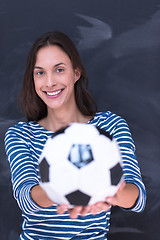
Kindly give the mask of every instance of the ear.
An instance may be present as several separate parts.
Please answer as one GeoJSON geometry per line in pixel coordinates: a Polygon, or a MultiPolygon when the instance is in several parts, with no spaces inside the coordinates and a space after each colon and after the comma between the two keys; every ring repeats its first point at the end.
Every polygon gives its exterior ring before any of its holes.
{"type": "Polygon", "coordinates": [[[75,72],[75,81],[76,83],[79,79],[81,75],[81,72],[78,67],[77,69],[76,67],[75,72]]]}

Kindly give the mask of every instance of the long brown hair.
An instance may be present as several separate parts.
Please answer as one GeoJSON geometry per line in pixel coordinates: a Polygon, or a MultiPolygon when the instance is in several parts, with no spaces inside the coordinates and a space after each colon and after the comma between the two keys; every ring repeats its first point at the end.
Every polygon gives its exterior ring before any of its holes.
{"type": "Polygon", "coordinates": [[[46,105],[37,94],[35,90],[33,76],[33,71],[35,64],[36,60],[36,56],[39,49],[48,45],[56,45],[60,47],[69,57],[72,63],[74,69],[78,68],[81,73],[80,79],[75,83],[75,98],[77,106],[82,113],[87,116],[93,116],[97,109],[96,104],[93,98],[90,94],[87,89],[88,85],[88,79],[86,71],[84,67],[81,62],[79,54],[76,48],[70,38],[68,38],[65,34],[60,32],[54,31],[55,32],[50,32],[43,35],[39,38],[36,41],[33,45],[29,53],[27,60],[26,67],[23,84],[20,96],[20,100],[21,108],[25,115],[29,121],[37,121],[47,116],[47,107],[46,105]]]}

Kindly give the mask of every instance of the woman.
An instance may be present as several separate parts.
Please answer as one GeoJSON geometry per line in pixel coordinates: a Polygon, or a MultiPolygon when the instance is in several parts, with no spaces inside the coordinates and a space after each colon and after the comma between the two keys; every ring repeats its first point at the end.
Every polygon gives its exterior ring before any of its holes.
{"type": "Polygon", "coordinates": [[[23,220],[22,229],[22,233],[18,239],[106,239],[109,228],[110,208],[111,205],[117,205],[127,210],[139,212],[144,210],[146,194],[139,167],[134,153],[135,147],[128,127],[124,119],[110,112],[96,112],[96,104],[87,89],[87,74],[81,62],[78,52],[70,39],[62,33],[58,32],[51,32],[42,36],[36,41],[31,49],[28,57],[23,86],[21,94],[21,103],[22,109],[28,120],[27,122],[20,122],[16,125],[8,129],[5,139],[6,150],[10,164],[14,195],[22,211],[23,220]],[[39,184],[38,160],[47,139],[57,130],[67,125],[72,122],[78,122],[96,125],[104,129],[117,139],[119,144],[123,159],[124,171],[124,181],[115,196],[106,198],[106,202],[99,202],[91,206],[84,207],[78,206],[72,209],[67,209],[67,205],[63,204],[58,206],[50,200],[39,184]]]}

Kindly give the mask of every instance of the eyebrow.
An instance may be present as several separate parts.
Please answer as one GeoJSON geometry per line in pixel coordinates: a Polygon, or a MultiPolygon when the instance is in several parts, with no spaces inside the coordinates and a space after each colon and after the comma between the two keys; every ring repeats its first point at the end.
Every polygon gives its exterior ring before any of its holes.
{"type": "MultiPolygon", "coordinates": [[[[65,63],[61,62],[59,63],[54,65],[54,67],[56,67],[63,64],[63,65],[67,65],[65,63]]],[[[35,66],[34,69],[43,69],[43,67],[35,66]]]]}

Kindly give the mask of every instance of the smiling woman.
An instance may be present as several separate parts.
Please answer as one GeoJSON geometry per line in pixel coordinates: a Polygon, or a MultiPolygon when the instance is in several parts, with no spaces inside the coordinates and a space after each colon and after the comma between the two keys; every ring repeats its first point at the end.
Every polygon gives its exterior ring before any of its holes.
{"type": "MultiPolygon", "coordinates": [[[[54,120],[56,115],[61,111],[66,117],[69,109],[72,116],[76,109],[79,118],[81,114],[78,110],[76,105],[74,87],[75,83],[80,79],[81,74],[78,68],[74,69],[71,61],[67,54],[59,47],[55,45],[51,46],[47,46],[42,48],[38,51],[35,65],[34,70],[34,81],[35,89],[37,94],[43,101],[47,105],[47,109],[48,115],[53,116],[52,123],[54,120]]],[[[56,129],[51,129],[54,130],[56,129]]]]}
{"type": "MultiPolygon", "coordinates": [[[[75,47],[70,39],[62,33],[58,32],[51,32],[40,37],[34,44],[29,53],[21,96],[21,105],[24,113],[28,120],[27,122],[20,122],[14,126],[9,128],[5,137],[5,141],[6,151],[11,170],[14,195],[22,211],[24,220],[22,226],[22,233],[19,239],[23,240],[30,239],[79,239],[106,240],[109,229],[110,209],[111,205],[116,205],[131,211],[140,212],[144,209],[146,197],[145,187],[142,180],[139,166],[135,154],[135,146],[128,126],[124,119],[109,111],[105,112],[96,112],[96,105],[92,97],[87,90],[87,85],[88,81],[86,72],[81,62],[80,57],[75,47]],[[40,186],[40,176],[39,172],[38,161],[47,140],[52,134],[60,128],[65,127],[73,122],[92,124],[103,129],[115,138],[119,145],[123,161],[123,167],[124,179],[117,192],[114,196],[105,198],[105,202],[99,202],[92,205],[82,206],[77,206],[70,210],[66,204],[58,205],[51,200],[40,186]]],[[[60,145],[60,152],[66,146],[60,145]]]]}
{"type": "MultiPolygon", "coordinates": [[[[38,121],[42,119],[47,116],[47,105],[43,102],[41,98],[35,89],[34,82],[37,82],[37,80],[42,83],[42,78],[47,80],[46,84],[51,84],[55,85],[59,75],[63,77],[63,75],[68,74],[69,68],[75,76],[74,92],[75,96],[75,101],[79,111],[83,113],[84,116],[93,116],[97,109],[96,104],[94,100],[90,94],[87,89],[88,81],[87,74],[83,66],[78,52],[71,40],[64,34],[59,32],[52,32],[43,35],[34,43],[32,47],[28,56],[23,86],[20,99],[21,103],[22,110],[27,117],[28,120],[34,120],[38,121]],[[53,84],[53,76],[55,81],[53,84]],[[32,105],[29,103],[32,102],[32,105]]],[[[52,88],[48,85],[47,89],[43,89],[45,93],[47,92],[50,97],[56,91],[61,91],[64,87],[59,89],[53,85],[52,88]]]]}
{"type": "MultiPolygon", "coordinates": [[[[51,66],[51,75],[53,75],[53,73],[60,73],[64,72],[64,67],[65,63],[61,63],[61,62],[57,64],[54,65],[53,64],[52,61],[54,62],[54,59],[53,60],[52,58],[54,58],[54,55],[53,55],[51,59],[51,62],[51,63],[53,66],[51,66]]],[[[46,77],[48,76],[49,78],[49,74],[46,73],[44,69],[42,68],[44,67],[40,67],[36,66],[34,68],[34,82],[36,85],[36,79],[40,79],[41,76],[45,77],[44,75],[48,74],[47,75],[46,77]]],[[[50,90],[44,91],[47,95],[52,96],[54,96],[60,93],[63,89],[61,89],[57,91],[53,90],[55,91],[48,91],[50,90]]],[[[45,59],[45,57],[49,57],[45,55],[43,59],[43,55],[42,58],[42,63],[44,58],[45,59]]],[[[55,81],[53,84],[51,81],[51,85],[55,86],[55,81]]],[[[45,82],[47,85],[47,80],[48,79],[42,78],[46,80],[46,82],[45,82]]],[[[40,55],[40,53],[37,54],[37,58],[38,60],[38,55],[40,55]]],[[[54,53],[54,49],[53,48],[53,53],[54,53]]],[[[45,50],[44,48],[43,50],[45,50]]],[[[52,78],[52,76],[50,77],[52,78]]],[[[50,80],[52,81],[52,79],[50,80]]],[[[50,52],[50,49],[49,50],[50,52]]]]}

